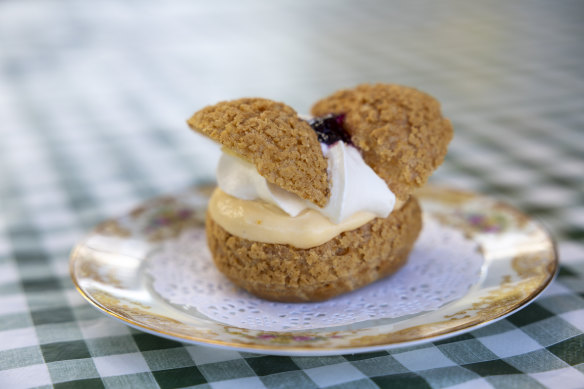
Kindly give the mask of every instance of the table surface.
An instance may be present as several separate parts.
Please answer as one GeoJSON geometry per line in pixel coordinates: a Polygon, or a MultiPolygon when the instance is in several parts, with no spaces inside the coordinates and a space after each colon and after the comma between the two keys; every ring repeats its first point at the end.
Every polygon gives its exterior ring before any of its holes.
{"type": "Polygon", "coordinates": [[[204,2],[179,1],[168,4],[108,1],[101,2],[19,1],[0,2],[0,387],[137,387],[144,388],[195,387],[228,388],[379,387],[444,388],[537,387],[584,388],[584,44],[584,5],[581,1],[399,2],[366,1],[204,2]],[[75,243],[99,222],[125,213],[148,198],[180,191],[203,179],[213,179],[218,149],[191,134],[184,120],[204,105],[241,96],[261,96],[285,102],[304,113],[313,101],[340,88],[376,81],[411,85],[438,97],[456,132],[446,160],[430,181],[479,192],[510,203],[543,223],[557,239],[561,270],[556,280],[535,303],[497,323],[445,341],[372,353],[318,357],[277,357],[177,343],[134,330],[97,311],[78,294],[69,278],[68,256],[75,243]]]}

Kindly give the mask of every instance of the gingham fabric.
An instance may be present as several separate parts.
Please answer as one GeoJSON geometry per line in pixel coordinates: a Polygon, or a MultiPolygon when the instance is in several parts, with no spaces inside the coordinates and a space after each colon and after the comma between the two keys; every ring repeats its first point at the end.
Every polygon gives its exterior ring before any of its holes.
{"type": "Polygon", "coordinates": [[[328,1],[128,2],[7,1],[0,3],[0,387],[113,388],[299,388],[324,387],[347,388],[584,388],[584,22],[583,1],[404,2],[397,4],[380,1],[328,1]],[[461,336],[420,346],[372,353],[326,357],[276,357],[184,344],[136,331],[94,310],[75,290],[68,274],[68,256],[75,242],[100,221],[123,214],[148,198],[181,190],[202,179],[212,179],[218,150],[195,136],[186,128],[185,119],[202,106],[220,100],[253,95],[284,101],[304,113],[315,100],[338,89],[376,80],[416,86],[440,99],[457,132],[446,161],[431,181],[483,193],[510,203],[543,222],[557,239],[561,264],[558,279],[535,303],[499,322],[461,336]]]}

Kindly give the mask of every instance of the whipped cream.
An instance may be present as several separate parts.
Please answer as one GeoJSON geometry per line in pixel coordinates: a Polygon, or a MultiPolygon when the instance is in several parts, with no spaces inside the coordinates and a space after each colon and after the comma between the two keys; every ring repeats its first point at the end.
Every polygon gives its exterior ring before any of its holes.
{"type": "Polygon", "coordinates": [[[257,171],[254,165],[235,156],[224,152],[219,161],[217,172],[218,187],[224,192],[234,197],[244,200],[261,200],[275,205],[292,217],[297,217],[304,209],[313,209],[325,216],[334,223],[339,223],[358,212],[368,212],[385,219],[394,208],[396,199],[387,185],[363,160],[358,150],[352,146],[340,141],[330,146],[321,143],[322,151],[328,162],[329,187],[331,192],[329,201],[325,207],[321,208],[311,202],[268,182],[257,171]]]}
{"type": "Polygon", "coordinates": [[[274,184],[267,182],[267,180],[257,172],[255,165],[231,154],[227,152],[223,152],[219,160],[216,173],[218,186],[224,192],[239,199],[246,200],[262,200],[275,205],[291,216],[296,216],[303,210],[307,208],[305,201],[298,196],[281,188],[274,184]]]}

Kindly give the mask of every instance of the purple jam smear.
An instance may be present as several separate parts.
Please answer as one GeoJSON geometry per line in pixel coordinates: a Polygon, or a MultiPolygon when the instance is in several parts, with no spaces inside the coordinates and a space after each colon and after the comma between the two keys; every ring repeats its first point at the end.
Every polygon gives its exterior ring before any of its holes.
{"type": "Polygon", "coordinates": [[[343,127],[345,116],[344,114],[336,115],[332,114],[322,117],[318,117],[310,120],[309,124],[317,134],[319,142],[324,144],[331,145],[339,141],[342,141],[347,144],[352,144],[349,133],[343,127]]]}

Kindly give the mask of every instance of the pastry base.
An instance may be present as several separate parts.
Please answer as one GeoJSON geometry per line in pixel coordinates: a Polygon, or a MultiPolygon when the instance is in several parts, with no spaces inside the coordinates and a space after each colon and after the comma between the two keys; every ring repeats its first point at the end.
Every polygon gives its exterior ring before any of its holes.
{"type": "Polygon", "coordinates": [[[377,218],[355,230],[344,232],[324,244],[308,249],[300,249],[287,245],[257,242],[238,237],[229,233],[220,226],[207,214],[206,227],[208,245],[217,268],[233,282],[256,296],[270,300],[284,302],[307,302],[322,301],[343,293],[362,287],[394,272],[405,263],[422,227],[421,210],[415,197],[411,197],[400,209],[394,210],[386,219],[377,218]]]}

